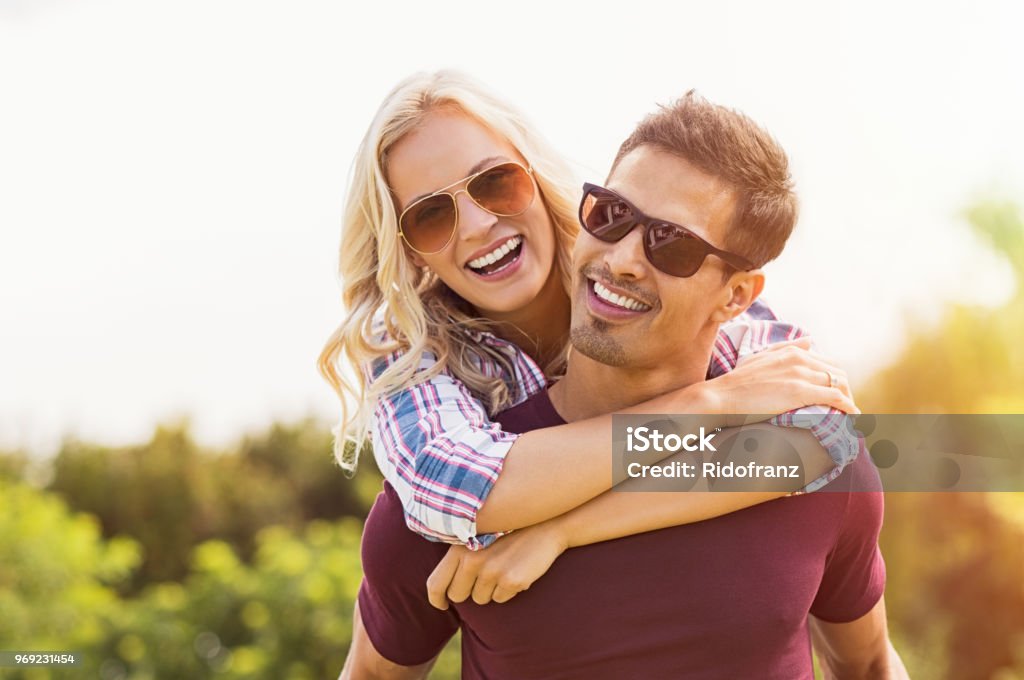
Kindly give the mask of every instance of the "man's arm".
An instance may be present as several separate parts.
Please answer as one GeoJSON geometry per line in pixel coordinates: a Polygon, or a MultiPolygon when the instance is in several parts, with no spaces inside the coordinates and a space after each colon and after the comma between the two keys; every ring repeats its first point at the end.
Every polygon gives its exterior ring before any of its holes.
{"type": "Polygon", "coordinates": [[[363,625],[357,602],[353,616],[352,643],[342,671],[339,680],[420,680],[425,679],[437,658],[416,666],[402,666],[389,661],[378,652],[369,638],[363,625]]]}
{"type": "Polygon", "coordinates": [[[860,618],[848,623],[830,623],[810,616],[810,624],[813,643],[824,677],[828,680],[909,680],[909,676],[898,654],[893,647],[888,636],[884,596],[869,612],[860,618]]]}

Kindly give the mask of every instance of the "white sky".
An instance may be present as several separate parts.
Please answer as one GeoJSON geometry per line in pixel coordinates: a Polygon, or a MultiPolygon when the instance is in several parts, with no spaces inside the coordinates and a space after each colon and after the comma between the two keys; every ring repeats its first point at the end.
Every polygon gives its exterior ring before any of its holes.
{"type": "Polygon", "coordinates": [[[1019,3],[775,3],[557,2],[273,2],[250,0],[0,0],[0,444],[50,451],[66,433],[111,443],[143,440],[157,422],[189,413],[201,441],[219,445],[276,417],[336,416],[335,398],[315,371],[315,357],[340,318],[340,301],[334,272],[341,208],[350,159],[380,99],[411,71],[453,66],[472,73],[515,102],[579,168],[581,179],[602,179],[617,145],[653,105],[696,87],[713,100],[741,109],[775,133],[790,154],[803,204],[801,223],[785,255],[769,269],[768,299],[790,319],[802,324],[861,381],[898,350],[906,313],[933,318],[937,301],[951,299],[997,304],[1008,295],[1009,270],[975,241],[957,215],[973,197],[995,193],[1024,202],[1023,12],[1019,3]]]}

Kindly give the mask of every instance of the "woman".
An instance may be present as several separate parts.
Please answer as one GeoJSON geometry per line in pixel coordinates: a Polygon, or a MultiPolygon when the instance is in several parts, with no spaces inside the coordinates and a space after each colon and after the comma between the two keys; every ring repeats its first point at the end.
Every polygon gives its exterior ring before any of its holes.
{"type": "MultiPolygon", "coordinates": [[[[354,471],[358,447],[343,448],[346,437],[362,442],[370,420],[375,456],[384,476],[401,497],[410,528],[426,536],[476,548],[490,544],[502,532],[537,524],[580,506],[608,489],[611,476],[611,415],[518,435],[502,432],[489,417],[543,389],[564,365],[568,340],[570,251],[577,231],[578,187],[559,158],[513,109],[461,75],[442,72],[414,76],[401,83],[385,100],[358,150],[344,221],[339,269],[349,315],[323,349],[318,365],[346,407],[335,447],[342,467],[354,471]],[[358,372],[345,379],[336,366],[343,352],[358,372]],[[346,396],[361,407],[347,410],[346,396]]],[[[814,403],[854,412],[843,372],[810,351],[804,338],[780,362],[778,350],[749,356],[728,373],[634,407],[635,413],[778,413],[814,403]],[[839,387],[828,386],[837,375],[839,387]]],[[[728,506],[694,493],[684,500],[676,524],[716,516],[766,499],[764,494],[729,494],[728,506]]],[[[793,338],[800,332],[784,323],[738,318],[740,337],[744,325],[771,324],[773,338],[793,338]]],[[[621,535],[659,528],[640,518],[615,530],[621,535]]]]}

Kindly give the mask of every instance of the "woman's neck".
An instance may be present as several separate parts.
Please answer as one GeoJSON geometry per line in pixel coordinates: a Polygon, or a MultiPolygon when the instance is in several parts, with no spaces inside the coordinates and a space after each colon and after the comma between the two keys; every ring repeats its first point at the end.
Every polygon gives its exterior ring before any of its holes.
{"type": "Polygon", "coordinates": [[[536,298],[525,308],[502,318],[494,319],[498,323],[495,332],[498,336],[517,345],[544,367],[559,356],[568,340],[571,312],[570,300],[563,287],[557,269],[553,269],[552,273],[536,298]]]}

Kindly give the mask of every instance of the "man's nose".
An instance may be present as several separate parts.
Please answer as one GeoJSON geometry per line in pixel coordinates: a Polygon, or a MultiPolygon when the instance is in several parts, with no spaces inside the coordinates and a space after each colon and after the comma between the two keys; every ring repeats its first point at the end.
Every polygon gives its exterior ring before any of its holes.
{"type": "Polygon", "coordinates": [[[490,228],[496,223],[498,217],[483,209],[473,201],[464,189],[455,194],[455,200],[458,208],[459,222],[457,226],[459,238],[467,241],[485,237],[490,228]]]}
{"type": "Polygon", "coordinates": [[[614,276],[638,279],[645,278],[647,271],[647,261],[643,246],[644,230],[641,226],[637,225],[622,239],[614,243],[607,244],[603,259],[614,276]]]}

